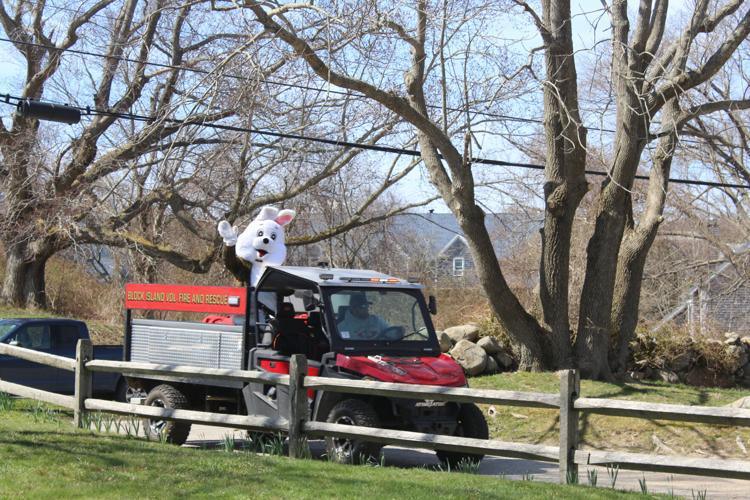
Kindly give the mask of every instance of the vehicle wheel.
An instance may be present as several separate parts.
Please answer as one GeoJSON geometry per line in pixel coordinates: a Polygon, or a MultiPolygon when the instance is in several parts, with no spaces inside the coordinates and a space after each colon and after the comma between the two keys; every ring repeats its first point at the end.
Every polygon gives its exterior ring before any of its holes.
{"type": "Polygon", "coordinates": [[[129,403],[132,398],[137,396],[141,394],[145,396],[141,390],[134,389],[129,386],[124,378],[121,378],[118,383],[114,395],[114,401],[119,402],[125,403],[129,403]]]}
{"type": "MultiPolygon", "coordinates": [[[[148,436],[174,444],[181,445],[185,443],[188,437],[191,427],[191,423],[152,419],[146,419],[144,427],[148,436]]],[[[154,387],[149,393],[145,402],[145,406],[151,406],[174,409],[184,409],[188,408],[189,404],[187,397],[180,391],[171,385],[165,384],[154,387]]]]}
{"type": "MultiPolygon", "coordinates": [[[[345,438],[326,437],[326,453],[331,460],[341,463],[355,464],[368,463],[373,461],[377,462],[383,445],[381,444],[345,438]]],[[[362,400],[348,399],[339,402],[331,409],[326,422],[347,425],[374,427],[379,427],[379,419],[372,406],[362,400]]]]}
{"type": "MultiPolygon", "coordinates": [[[[462,404],[459,411],[458,418],[458,424],[454,436],[482,439],[489,439],[489,434],[488,425],[481,410],[475,404],[462,404]]],[[[436,454],[440,461],[446,465],[452,470],[460,467],[464,464],[472,465],[476,465],[483,459],[484,455],[474,454],[470,454],[437,450],[436,454]]]]}

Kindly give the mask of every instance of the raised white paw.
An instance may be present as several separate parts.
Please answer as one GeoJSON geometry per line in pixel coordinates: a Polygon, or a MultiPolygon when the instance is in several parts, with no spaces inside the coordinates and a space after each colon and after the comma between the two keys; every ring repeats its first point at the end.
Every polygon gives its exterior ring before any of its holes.
{"type": "Polygon", "coordinates": [[[232,227],[228,221],[222,220],[218,225],[218,234],[222,237],[224,242],[226,246],[235,246],[237,241],[238,235],[237,227],[232,227]]]}

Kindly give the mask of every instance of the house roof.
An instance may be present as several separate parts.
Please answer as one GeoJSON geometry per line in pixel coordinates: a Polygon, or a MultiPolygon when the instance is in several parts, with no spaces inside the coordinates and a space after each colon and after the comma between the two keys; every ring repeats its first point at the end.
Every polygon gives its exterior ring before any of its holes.
{"type": "MultiPolygon", "coordinates": [[[[693,284],[686,293],[686,298],[676,307],[667,314],[651,330],[652,332],[660,329],[667,323],[677,317],[685,311],[690,303],[694,294],[702,288],[706,288],[723,275],[725,271],[734,264],[730,261],[726,260],[718,264],[714,272],[702,282],[697,284],[693,284]]],[[[742,244],[730,247],[732,251],[736,256],[750,251],[750,241],[742,244]]]]}
{"type": "MultiPolygon", "coordinates": [[[[393,217],[393,232],[403,231],[410,234],[419,235],[428,246],[433,254],[440,255],[454,244],[457,239],[466,244],[465,236],[454,216],[450,213],[408,213],[393,217]]],[[[495,253],[500,257],[507,255],[517,244],[535,234],[541,224],[541,217],[535,218],[531,216],[506,213],[487,214],[485,220],[486,226],[492,240],[495,253]]]]}

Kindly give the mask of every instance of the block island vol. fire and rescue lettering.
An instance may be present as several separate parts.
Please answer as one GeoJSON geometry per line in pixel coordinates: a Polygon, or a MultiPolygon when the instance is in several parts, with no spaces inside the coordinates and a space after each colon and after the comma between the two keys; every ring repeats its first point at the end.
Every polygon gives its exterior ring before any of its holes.
{"type": "Polygon", "coordinates": [[[243,308],[246,292],[244,288],[226,287],[171,285],[145,284],[127,284],[126,289],[126,305],[130,308],[161,309],[198,312],[235,313],[243,308]]]}
{"type": "Polygon", "coordinates": [[[184,293],[162,292],[157,291],[153,292],[149,291],[132,290],[127,292],[127,300],[132,301],[159,302],[194,304],[201,304],[224,305],[229,304],[229,296],[220,294],[196,294],[184,293]]]}

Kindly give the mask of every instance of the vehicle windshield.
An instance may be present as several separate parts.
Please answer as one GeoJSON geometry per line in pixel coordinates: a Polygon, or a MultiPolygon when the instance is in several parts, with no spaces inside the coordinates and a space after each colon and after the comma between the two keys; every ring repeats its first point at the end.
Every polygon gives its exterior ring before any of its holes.
{"type": "Polygon", "coordinates": [[[19,322],[15,321],[0,321],[0,339],[4,338],[5,336],[19,324],[19,322]]]}
{"type": "Polygon", "coordinates": [[[386,290],[380,289],[346,289],[333,292],[330,296],[339,337],[349,341],[399,341],[410,342],[427,340],[429,336],[418,296],[408,291],[395,289],[386,290]]]}

